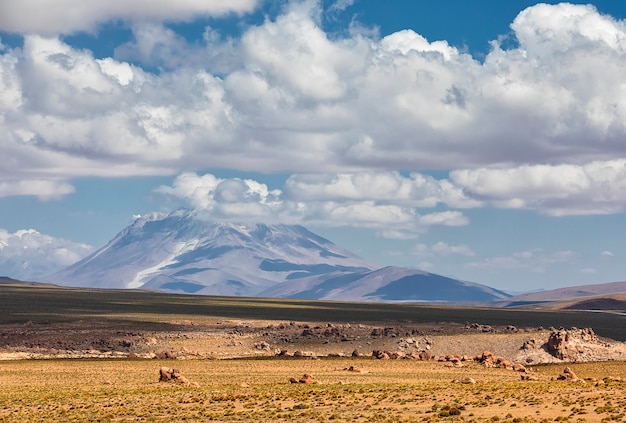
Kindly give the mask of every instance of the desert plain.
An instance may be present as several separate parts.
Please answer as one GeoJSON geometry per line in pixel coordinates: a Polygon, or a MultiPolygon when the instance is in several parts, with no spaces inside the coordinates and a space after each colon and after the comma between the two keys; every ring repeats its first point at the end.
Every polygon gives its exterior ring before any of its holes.
{"type": "Polygon", "coordinates": [[[401,304],[338,303],[309,301],[169,295],[151,292],[87,290],[38,285],[0,283],[0,422],[60,421],[74,422],[191,421],[285,421],[426,422],[430,421],[499,422],[626,422],[626,317],[621,313],[557,310],[501,309],[401,304]]]}

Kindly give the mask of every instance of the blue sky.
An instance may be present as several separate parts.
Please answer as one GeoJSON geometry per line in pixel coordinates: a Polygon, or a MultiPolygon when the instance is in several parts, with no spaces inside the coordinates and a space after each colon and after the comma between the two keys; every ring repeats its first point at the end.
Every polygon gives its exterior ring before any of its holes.
{"type": "Polygon", "coordinates": [[[413,267],[517,292],[625,280],[626,128],[626,4],[618,1],[546,2],[484,0],[362,1],[357,0],[269,2],[258,0],[163,2],[157,7],[147,0],[105,3],[64,0],[62,8],[41,0],[6,0],[0,8],[0,274],[32,279],[72,263],[109,241],[138,215],[182,207],[196,208],[215,219],[300,224],[377,263],[413,267]]]}

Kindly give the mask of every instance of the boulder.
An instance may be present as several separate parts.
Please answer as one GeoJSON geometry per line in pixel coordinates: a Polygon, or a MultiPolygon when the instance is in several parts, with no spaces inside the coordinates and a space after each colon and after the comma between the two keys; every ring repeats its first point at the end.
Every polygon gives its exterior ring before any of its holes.
{"type": "Polygon", "coordinates": [[[527,372],[527,368],[523,365],[519,363],[513,363],[512,366],[512,370],[523,373],[525,373],[527,372]]]}
{"type": "Polygon", "coordinates": [[[557,377],[557,380],[563,380],[575,382],[577,381],[581,381],[581,380],[574,372],[570,367],[565,367],[562,374],[557,377]]]}
{"type": "Polygon", "coordinates": [[[177,369],[170,368],[166,367],[161,367],[159,371],[159,382],[167,382],[173,380],[179,376],[180,374],[179,370],[177,369]]]}
{"type": "Polygon", "coordinates": [[[197,386],[197,384],[191,382],[185,377],[180,373],[179,369],[170,368],[166,367],[161,367],[159,371],[159,382],[173,382],[178,383],[182,385],[189,386],[197,386]]]}
{"type": "Polygon", "coordinates": [[[422,361],[428,361],[433,359],[433,355],[429,352],[427,351],[423,351],[419,353],[419,359],[422,361]]]}

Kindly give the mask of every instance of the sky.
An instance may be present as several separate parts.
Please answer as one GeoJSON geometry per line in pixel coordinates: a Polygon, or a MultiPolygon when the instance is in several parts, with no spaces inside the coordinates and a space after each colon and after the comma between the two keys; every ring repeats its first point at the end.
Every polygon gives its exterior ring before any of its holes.
{"type": "Polygon", "coordinates": [[[247,0],[111,0],[105,3],[76,0],[1,0],[0,5],[0,275],[32,280],[69,265],[104,245],[141,214],[188,207],[214,220],[299,224],[378,264],[410,267],[517,292],[626,280],[626,19],[626,2],[611,0],[569,3],[489,0],[303,0],[281,1],[247,0]]]}

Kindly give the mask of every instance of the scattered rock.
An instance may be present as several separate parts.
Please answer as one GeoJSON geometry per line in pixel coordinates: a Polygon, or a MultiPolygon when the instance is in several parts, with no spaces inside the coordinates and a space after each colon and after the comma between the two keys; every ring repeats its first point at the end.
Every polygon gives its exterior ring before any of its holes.
{"type": "Polygon", "coordinates": [[[536,339],[532,338],[533,339],[526,340],[523,344],[521,348],[523,350],[533,350],[539,348],[540,346],[539,342],[536,339]]]}
{"type": "Polygon", "coordinates": [[[317,358],[317,354],[313,352],[309,351],[305,351],[297,350],[293,352],[293,357],[298,358],[306,358],[313,359],[317,358]]]}
{"type": "Polygon", "coordinates": [[[525,373],[527,372],[527,368],[523,365],[519,363],[513,363],[512,368],[512,370],[519,372],[525,373]]]}
{"type": "Polygon", "coordinates": [[[347,371],[359,373],[366,373],[368,372],[358,367],[354,366],[349,366],[348,368],[344,368],[344,371],[347,371]]]}
{"type": "Polygon", "coordinates": [[[372,356],[377,359],[382,360],[389,360],[390,358],[390,356],[388,352],[384,351],[375,350],[372,352],[372,356]]]}
{"type": "Polygon", "coordinates": [[[433,359],[433,355],[429,352],[427,351],[423,351],[419,353],[419,359],[423,361],[428,361],[433,359]]]}
{"type": "Polygon", "coordinates": [[[293,384],[317,384],[319,383],[312,375],[305,373],[302,377],[298,379],[294,378],[293,377],[289,379],[289,382],[293,384]]]}
{"type": "Polygon", "coordinates": [[[584,382],[582,379],[578,378],[578,377],[570,367],[565,367],[562,374],[557,377],[557,380],[563,380],[575,382],[581,381],[584,382]]]}
{"type": "Polygon", "coordinates": [[[254,344],[254,348],[258,350],[270,351],[271,349],[271,348],[270,344],[265,341],[263,341],[254,344]]]}
{"type": "Polygon", "coordinates": [[[477,383],[476,380],[470,377],[466,377],[462,379],[455,379],[451,382],[455,383],[470,384],[475,384],[477,383]]]}
{"type": "Polygon", "coordinates": [[[191,382],[185,377],[181,374],[179,369],[165,367],[161,367],[159,371],[159,382],[175,382],[187,386],[199,386],[195,383],[191,382]]]}

